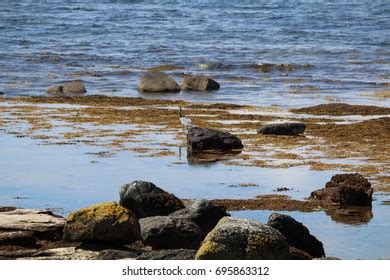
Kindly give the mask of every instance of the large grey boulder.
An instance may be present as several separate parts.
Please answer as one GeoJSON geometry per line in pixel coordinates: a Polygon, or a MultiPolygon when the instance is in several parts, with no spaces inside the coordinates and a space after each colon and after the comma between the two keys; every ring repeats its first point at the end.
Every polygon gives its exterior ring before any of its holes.
{"type": "Polygon", "coordinates": [[[209,77],[201,75],[196,75],[194,76],[190,75],[186,75],[182,80],[181,84],[180,86],[182,90],[201,91],[208,91],[219,90],[220,86],[218,82],[209,77]]]}
{"type": "Polygon", "coordinates": [[[82,94],[87,92],[86,88],[85,87],[81,81],[70,81],[62,84],[52,86],[48,88],[47,93],[54,94],[62,94],[60,93],[69,94],[82,94]]]}
{"type": "Polygon", "coordinates": [[[215,227],[219,220],[226,216],[230,216],[230,214],[226,213],[226,208],[222,206],[218,206],[214,204],[207,200],[197,200],[190,205],[186,208],[177,211],[170,214],[170,216],[183,218],[188,219],[192,221],[198,225],[202,232],[202,236],[204,237],[215,227]]]}
{"type": "Polygon", "coordinates": [[[285,237],[289,245],[296,248],[306,252],[312,256],[316,258],[325,256],[323,245],[316,237],[311,234],[307,227],[290,216],[276,213],[272,213],[269,218],[268,225],[276,229],[282,233],[285,237]]]}
{"type": "Polygon", "coordinates": [[[152,247],[155,249],[197,249],[199,246],[201,241],[202,233],[198,226],[190,220],[167,216],[156,216],[154,217],[149,217],[141,219],[140,218],[141,232],[144,244],[152,247]]]}
{"type": "Polygon", "coordinates": [[[172,194],[165,191],[150,182],[137,180],[124,185],[120,188],[120,204],[125,207],[131,210],[138,218],[142,218],[152,216],[163,216],[184,208],[182,201],[172,194]]]}
{"type": "Polygon", "coordinates": [[[315,191],[311,193],[311,197],[316,199],[321,200],[327,203],[334,203],[342,205],[361,206],[372,206],[372,200],[373,190],[369,181],[360,174],[356,173],[354,174],[338,174],[332,177],[331,181],[327,182],[325,188],[315,191]]]}
{"type": "Polygon", "coordinates": [[[278,123],[276,124],[272,124],[266,125],[258,129],[258,133],[263,134],[286,135],[296,135],[300,134],[304,132],[307,126],[303,123],[278,123]]]}
{"type": "Polygon", "coordinates": [[[236,136],[229,133],[211,129],[205,128],[196,127],[192,127],[188,132],[187,137],[187,145],[190,150],[198,151],[209,150],[226,151],[233,150],[242,149],[243,147],[242,141],[236,136]]]}
{"type": "Polygon", "coordinates": [[[289,246],[284,236],[278,231],[269,226],[263,224],[253,220],[225,217],[219,221],[217,225],[206,237],[196,255],[196,259],[221,260],[242,260],[255,259],[272,260],[289,259],[289,246]]]}
{"type": "Polygon", "coordinates": [[[180,92],[180,88],[176,81],[168,75],[164,73],[159,71],[153,70],[154,71],[149,71],[143,74],[140,79],[139,81],[138,88],[140,92],[180,92]]]}
{"type": "Polygon", "coordinates": [[[139,222],[135,215],[132,212],[116,203],[112,202],[106,202],[78,210],[70,214],[67,219],[67,223],[64,229],[64,239],[68,241],[93,242],[100,242],[116,244],[130,244],[141,239],[139,222]]]}

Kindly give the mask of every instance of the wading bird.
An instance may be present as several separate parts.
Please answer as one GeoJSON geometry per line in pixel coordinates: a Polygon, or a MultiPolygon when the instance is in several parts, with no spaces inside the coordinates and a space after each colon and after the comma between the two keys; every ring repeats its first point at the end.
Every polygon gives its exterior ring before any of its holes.
{"type": "Polygon", "coordinates": [[[192,127],[192,120],[190,118],[182,116],[182,110],[180,106],[179,108],[179,118],[181,123],[184,127],[184,129],[188,129],[192,127]]]}

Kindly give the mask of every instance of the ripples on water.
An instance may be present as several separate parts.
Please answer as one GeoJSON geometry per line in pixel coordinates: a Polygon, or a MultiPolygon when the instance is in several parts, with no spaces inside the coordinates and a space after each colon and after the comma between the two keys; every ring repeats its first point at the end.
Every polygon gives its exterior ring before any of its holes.
{"type": "Polygon", "coordinates": [[[128,96],[138,96],[136,85],[140,72],[145,68],[167,64],[185,67],[171,72],[178,80],[183,72],[210,74],[222,82],[222,88],[218,93],[202,94],[181,93],[167,98],[248,103],[260,105],[278,104],[284,106],[295,106],[337,100],[359,103],[378,103],[390,106],[389,102],[372,99],[366,94],[387,89],[390,81],[390,19],[390,3],[386,1],[360,1],[354,4],[347,1],[302,1],[298,3],[283,1],[242,1],[238,4],[227,1],[25,1],[0,1],[0,89],[8,95],[31,94],[44,94],[47,87],[56,82],[71,79],[84,79],[91,94],[102,94],[128,96]]]}

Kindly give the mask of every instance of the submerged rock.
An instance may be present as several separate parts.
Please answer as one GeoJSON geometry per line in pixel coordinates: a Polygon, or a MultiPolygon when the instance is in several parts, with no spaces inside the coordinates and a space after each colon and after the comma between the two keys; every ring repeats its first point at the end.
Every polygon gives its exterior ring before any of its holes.
{"type": "Polygon", "coordinates": [[[219,221],[217,225],[206,237],[202,245],[196,255],[196,259],[232,260],[261,259],[290,259],[289,246],[284,236],[278,231],[269,226],[260,223],[252,220],[244,219],[240,219],[225,217],[219,221]]]}
{"type": "Polygon", "coordinates": [[[166,250],[158,250],[154,251],[146,252],[142,254],[138,257],[135,259],[140,260],[194,260],[196,252],[196,250],[186,249],[170,249],[166,250]]]}
{"type": "Polygon", "coordinates": [[[199,75],[191,76],[193,75],[188,75],[183,78],[183,79],[180,86],[182,90],[203,91],[209,91],[218,90],[221,88],[220,87],[219,83],[212,79],[206,76],[199,75]]]}
{"type": "Polygon", "coordinates": [[[182,201],[172,194],[166,192],[152,183],[140,180],[136,180],[128,184],[123,185],[120,190],[120,204],[125,207],[131,210],[138,218],[142,218],[152,216],[164,216],[181,209],[185,207],[182,201]]]}
{"type": "Polygon", "coordinates": [[[64,239],[71,241],[84,241],[101,242],[117,244],[129,244],[141,239],[139,221],[132,212],[116,203],[112,202],[106,202],[100,204],[94,205],[90,207],[82,209],[72,213],[68,216],[67,223],[64,229],[64,239]]]}
{"type": "Polygon", "coordinates": [[[229,133],[211,129],[205,128],[193,127],[188,131],[187,138],[187,145],[190,150],[214,150],[227,151],[231,150],[242,149],[243,147],[242,141],[236,136],[229,133]]]}
{"type": "Polygon", "coordinates": [[[82,94],[87,92],[85,87],[82,82],[78,81],[71,81],[60,85],[55,85],[48,88],[47,93],[54,94],[58,94],[62,93],[67,94],[82,94]]]}
{"type": "Polygon", "coordinates": [[[263,134],[286,135],[296,135],[300,134],[304,132],[307,126],[303,123],[279,123],[277,124],[272,124],[266,125],[258,129],[258,133],[263,134]]]}
{"type": "Polygon", "coordinates": [[[139,81],[138,87],[139,91],[144,92],[180,92],[180,88],[176,81],[168,75],[162,72],[158,71],[148,71],[142,75],[139,81]]]}
{"type": "Polygon", "coordinates": [[[141,234],[145,245],[149,245],[155,249],[197,249],[200,245],[202,233],[198,226],[193,222],[186,219],[167,216],[156,216],[154,217],[149,217],[140,219],[141,229],[141,234]]]}
{"type": "Polygon", "coordinates": [[[198,225],[202,232],[202,237],[204,237],[215,227],[219,220],[226,216],[230,216],[230,214],[226,213],[226,208],[222,206],[218,206],[214,204],[207,200],[198,200],[186,208],[182,209],[170,214],[170,216],[183,218],[188,219],[192,221],[198,225]]]}
{"type": "Polygon", "coordinates": [[[311,193],[311,197],[317,199],[322,200],[328,203],[336,203],[341,205],[362,206],[372,206],[372,200],[373,190],[369,181],[360,174],[356,173],[354,174],[338,174],[332,177],[331,181],[327,182],[325,188],[315,191],[311,193]]]}
{"type": "Polygon", "coordinates": [[[270,215],[268,222],[268,225],[276,229],[282,233],[285,237],[289,245],[296,248],[306,252],[314,257],[321,257],[325,256],[323,245],[315,236],[311,235],[309,231],[306,226],[292,218],[291,216],[275,213],[270,215]]]}
{"type": "Polygon", "coordinates": [[[60,237],[65,224],[65,219],[56,215],[49,211],[40,211],[28,209],[15,209],[11,207],[7,210],[7,209],[2,209],[5,211],[0,211],[0,230],[7,231],[29,231],[33,232],[36,237],[44,239],[56,239],[60,237]]]}

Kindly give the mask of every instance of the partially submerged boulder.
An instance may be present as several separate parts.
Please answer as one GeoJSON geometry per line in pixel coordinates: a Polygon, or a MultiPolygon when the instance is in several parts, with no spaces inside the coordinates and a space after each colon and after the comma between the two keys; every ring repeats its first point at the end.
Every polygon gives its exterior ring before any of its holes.
{"type": "Polygon", "coordinates": [[[78,210],[70,214],[67,219],[67,223],[64,229],[64,239],[68,241],[95,242],[102,242],[116,244],[130,244],[141,239],[139,222],[135,215],[129,210],[114,202],[104,202],[106,203],[97,204],[90,207],[78,210]]]}
{"type": "Polygon", "coordinates": [[[304,132],[307,126],[303,123],[297,123],[293,122],[295,123],[281,123],[271,124],[265,125],[258,129],[258,133],[263,134],[286,135],[296,135],[300,134],[304,132]]]}
{"type": "Polygon", "coordinates": [[[252,220],[226,217],[219,221],[217,225],[206,237],[202,245],[199,249],[196,255],[196,259],[235,260],[261,259],[266,260],[272,259],[276,260],[281,259],[289,259],[289,246],[284,236],[278,231],[269,226],[263,224],[252,220]]]}
{"type": "Polygon", "coordinates": [[[170,216],[183,218],[188,219],[192,221],[198,225],[202,232],[202,237],[204,237],[215,227],[219,220],[226,216],[230,216],[230,214],[226,213],[226,208],[222,206],[218,206],[214,204],[207,200],[197,200],[186,208],[182,209],[170,214],[170,216]]]}
{"type": "Polygon", "coordinates": [[[0,211],[0,231],[26,231],[33,232],[35,237],[45,239],[56,239],[60,237],[65,224],[65,218],[55,215],[49,211],[40,211],[29,209],[16,209],[11,207],[9,208],[3,208],[4,211],[0,211]]]}
{"type": "Polygon", "coordinates": [[[327,182],[325,188],[315,191],[311,193],[311,197],[317,199],[324,201],[327,203],[333,203],[341,205],[362,206],[372,206],[372,200],[373,190],[370,182],[359,173],[354,174],[338,174],[332,177],[331,181],[327,182]]]}
{"type": "Polygon", "coordinates": [[[152,216],[163,216],[184,208],[184,205],[181,200],[172,194],[165,191],[150,182],[137,180],[127,184],[123,185],[120,190],[120,204],[125,207],[131,210],[138,218],[142,218],[152,216]]]}
{"type": "Polygon", "coordinates": [[[296,248],[306,252],[313,257],[324,257],[325,255],[323,244],[315,236],[311,235],[307,227],[290,216],[276,213],[270,215],[268,222],[268,225],[276,229],[282,233],[285,237],[289,245],[296,248]]]}
{"type": "Polygon", "coordinates": [[[180,88],[176,81],[168,75],[164,73],[159,71],[152,70],[147,72],[142,75],[139,81],[138,88],[140,92],[180,92],[180,88]]]}
{"type": "Polygon", "coordinates": [[[87,92],[85,87],[81,81],[71,81],[61,84],[52,86],[48,88],[47,93],[54,94],[62,94],[60,93],[69,94],[82,94],[87,92]]]}
{"type": "Polygon", "coordinates": [[[197,249],[200,245],[202,233],[198,226],[193,222],[186,219],[167,216],[155,216],[141,219],[140,218],[141,232],[144,244],[150,246],[155,249],[197,249]]]}
{"type": "Polygon", "coordinates": [[[180,85],[182,90],[201,91],[208,91],[219,90],[220,86],[218,82],[209,77],[201,75],[186,75],[182,80],[181,85],[180,85]]]}
{"type": "Polygon", "coordinates": [[[187,137],[187,144],[189,149],[198,151],[211,150],[225,151],[242,149],[243,147],[242,141],[236,136],[229,133],[211,129],[205,128],[196,127],[192,127],[188,132],[187,137]]]}

